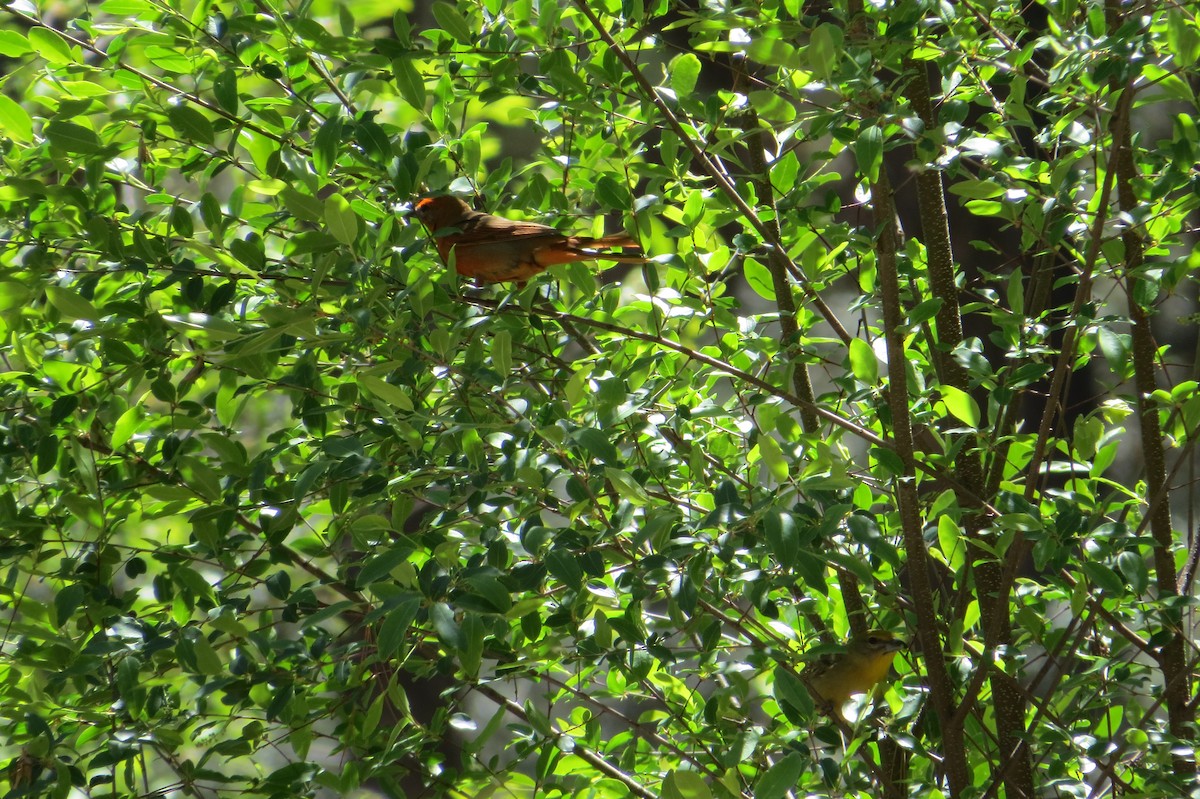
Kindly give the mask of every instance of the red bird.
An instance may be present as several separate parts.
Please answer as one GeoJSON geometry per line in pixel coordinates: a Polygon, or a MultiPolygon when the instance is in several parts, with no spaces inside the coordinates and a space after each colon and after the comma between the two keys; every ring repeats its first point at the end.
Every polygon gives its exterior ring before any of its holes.
{"type": "Polygon", "coordinates": [[[473,210],[462,200],[454,196],[434,196],[421,199],[414,208],[415,215],[433,236],[441,258],[448,264],[453,251],[456,271],[481,283],[493,283],[511,281],[524,282],[554,264],[600,259],[624,263],[643,263],[647,260],[641,255],[600,252],[594,248],[641,248],[637,242],[623,233],[597,238],[567,235],[549,226],[530,222],[519,222],[473,210]]]}

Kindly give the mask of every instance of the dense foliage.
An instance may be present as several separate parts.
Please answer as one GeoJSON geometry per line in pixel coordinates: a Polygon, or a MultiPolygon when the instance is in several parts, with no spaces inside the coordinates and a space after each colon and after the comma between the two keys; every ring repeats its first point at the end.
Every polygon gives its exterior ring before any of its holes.
{"type": "Polygon", "coordinates": [[[1200,407],[1196,381],[1197,9],[1150,2],[753,2],[458,0],[412,9],[383,2],[66,2],[0,9],[0,550],[3,554],[0,737],[7,796],[614,796],[774,799],[791,796],[1181,796],[1195,794],[1192,603],[1197,555],[1193,480],[1200,407]],[[455,191],[485,210],[591,233],[627,229],[654,258],[643,267],[556,266],[526,286],[474,287],[455,278],[405,208],[429,191],[455,191]],[[802,679],[804,658],[868,628],[890,628],[912,641],[880,697],[839,725],[818,713],[802,679]]]}

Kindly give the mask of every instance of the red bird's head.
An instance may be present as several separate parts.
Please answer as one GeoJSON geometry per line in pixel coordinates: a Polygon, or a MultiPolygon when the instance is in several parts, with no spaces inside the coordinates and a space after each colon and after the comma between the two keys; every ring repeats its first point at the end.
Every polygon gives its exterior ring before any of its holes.
{"type": "Polygon", "coordinates": [[[457,197],[449,195],[424,197],[415,205],[413,213],[431,233],[441,229],[457,226],[472,212],[470,207],[464,201],[457,197]]]}

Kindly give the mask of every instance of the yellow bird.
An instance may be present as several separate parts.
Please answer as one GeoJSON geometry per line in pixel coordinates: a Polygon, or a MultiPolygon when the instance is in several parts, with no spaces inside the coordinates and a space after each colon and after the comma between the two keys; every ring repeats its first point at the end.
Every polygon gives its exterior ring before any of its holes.
{"type": "Polygon", "coordinates": [[[885,630],[872,630],[864,634],[850,637],[844,652],[824,654],[805,666],[799,676],[805,682],[822,712],[832,715],[842,720],[841,708],[852,695],[869,692],[887,676],[896,653],[906,647],[905,642],[885,630]]]}

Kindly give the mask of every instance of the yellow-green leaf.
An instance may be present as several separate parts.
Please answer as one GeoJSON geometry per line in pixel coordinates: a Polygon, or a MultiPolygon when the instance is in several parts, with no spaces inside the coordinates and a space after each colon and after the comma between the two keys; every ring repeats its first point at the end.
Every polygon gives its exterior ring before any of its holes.
{"type": "Polygon", "coordinates": [[[33,51],[27,39],[17,31],[9,30],[0,31],[0,56],[15,58],[25,55],[33,51]]]}
{"type": "Polygon", "coordinates": [[[760,435],[757,442],[758,453],[773,479],[781,482],[787,480],[789,473],[789,465],[778,443],[770,435],[760,435]]]}
{"type": "Polygon", "coordinates": [[[671,87],[678,99],[684,99],[691,95],[695,88],[701,67],[700,61],[693,53],[685,53],[672,60],[669,68],[671,87]]]}
{"type": "Polygon", "coordinates": [[[768,268],[754,258],[746,258],[744,262],[744,275],[748,284],[763,299],[774,302],[776,298],[773,279],[768,268]]]}
{"type": "Polygon", "coordinates": [[[965,563],[965,546],[962,541],[960,528],[952,516],[945,514],[938,516],[938,526],[937,530],[939,546],[947,563],[957,574],[965,563]]]}
{"type": "Polygon", "coordinates": [[[861,339],[851,339],[848,352],[849,363],[852,372],[858,380],[868,385],[873,385],[877,383],[879,378],[878,361],[871,345],[861,339]]]}
{"type": "Polygon", "coordinates": [[[6,95],[0,94],[0,128],[8,137],[21,144],[31,143],[33,136],[32,119],[23,107],[6,95]]]}
{"type": "Polygon", "coordinates": [[[981,415],[979,407],[974,398],[960,389],[950,386],[941,386],[942,399],[950,413],[961,421],[972,427],[978,427],[981,415]]]}
{"type": "Polygon", "coordinates": [[[75,56],[67,42],[55,31],[46,27],[39,26],[31,29],[28,34],[29,43],[39,55],[51,64],[62,65],[75,63],[75,56]]]}

